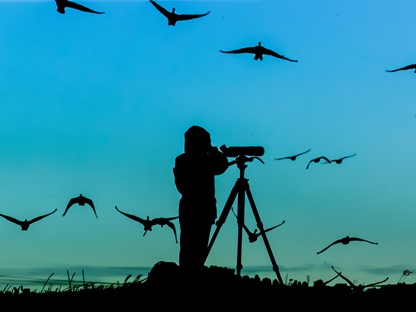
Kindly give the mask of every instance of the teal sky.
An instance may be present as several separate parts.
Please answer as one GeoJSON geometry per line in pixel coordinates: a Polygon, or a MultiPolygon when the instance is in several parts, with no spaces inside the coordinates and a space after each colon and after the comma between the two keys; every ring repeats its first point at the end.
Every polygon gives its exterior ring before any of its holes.
{"type": "MultiPolygon", "coordinates": [[[[120,276],[127,276],[134,267],[150,267],[159,261],[177,262],[179,249],[169,228],[156,227],[144,237],[142,226],[118,213],[114,208],[145,218],[177,216],[179,196],[174,184],[172,171],[175,157],[183,151],[183,134],[192,124],[200,125],[210,131],[213,146],[264,146],[263,164],[256,160],[249,163],[246,173],[264,228],[286,222],[267,234],[282,277],[303,280],[330,279],[335,275],[332,265],[352,280],[366,285],[389,277],[389,282],[396,283],[405,269],[414,271],[416,258],[415,136],[416,130],[415,83],[416,75],[412,70],[389,73],[385,71],[416,63],[416,42],[412,40],[416,26],[414,1],[361,0],[229,1],[156,1],[169,10],[174,6],[178,14],[211,12],[205,17],[168,26],[167,21],[148,1],[77,1],[81,4],[106,14],[98,15],[67,9],[65,14],[58,14],[54,1],[0,1],[0,213],[20,219],[30,219],[58,208],[57,213],[31,225],[28,232],[0,217],[0,274],[25,276],[42,268],[45,278],[52,272],[66,274],[67,268],[120,267],[120,276]],[[257,45],[259,41],[266,47],[299,62],[295,63],[267,56],[261,61],[254,61],[251,54],[223,54],[218,51],[257,45]],[[63,217],[67,201],[81,193],[95,201],[98,219],[88,207],[75,206],[63,217]],[[337,244],[318,256],[317,251],[346,234],[374,241],[379,245],[353,242],[346,246],[337,244]],[[306,170],[309,159],[324,155],[332,159],[357,153],[339,165],[313,164],[306,170]],[[311,148],[310,152],[293,161],[273,159],[298,153],[311,148]]],[[[231,213],[220,232],[205,264],[235,267],[237,254],[237,222],[231,213]]],[[[261,239],[252,244],[243,236],[242,273],[274,277],[269,256],[261,239]]],[[[239,173],[234,165],[216,180],[219,215],[239,173]]],[[[248,202],[244,221],[251,230],[257,228],[248,202]]]]}

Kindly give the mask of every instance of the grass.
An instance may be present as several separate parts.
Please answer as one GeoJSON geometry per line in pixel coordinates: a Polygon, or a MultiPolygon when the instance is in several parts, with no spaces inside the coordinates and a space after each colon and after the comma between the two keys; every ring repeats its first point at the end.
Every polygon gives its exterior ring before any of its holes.
{"type": "Polygon", "coordinates": [[[359,285],[348,283],[341,279],[333,286],[328,286],[339,274],[327,281],[319,280],[311,283],[307,275],[306,281],[297,281],[286,276],[284,285],[268,278],[260,279],[257,275],[252,278],[245,276],[237,276],[233,269],[218,267],[207,267],[200,275],[186,276],[182,275],[174,263],[157,263],[145,278],[142,274],[135,277],[128,275],[122,283],[100,283],[87,281],[82,270],[82,281],[76,281],[74,273],[67,272],[67,285],[56,287],[52,281],[53,273],[48,276],[40,290],[32,291],[28,288],[7,286],[0,291],[0,305],[3,309],[10,308],[50,308],[55,307],[82,309],[108,309],[115,306],[120,309],[155,310],[160,311],[172,307],[188,308],[194,311],[213,309],[220,310],[241,308],[245,310],[249,308],[269,308],[273,306],[284,305],[294,310],[305,309],[318,309],[322,311],[333,311],[340,308],[359,311],[380,309],[385,310],[390,306],[394,311],[407,307],[416,293],[416,284],[406,284],[402,282],[395,284],[385,284],[359,285]]]}

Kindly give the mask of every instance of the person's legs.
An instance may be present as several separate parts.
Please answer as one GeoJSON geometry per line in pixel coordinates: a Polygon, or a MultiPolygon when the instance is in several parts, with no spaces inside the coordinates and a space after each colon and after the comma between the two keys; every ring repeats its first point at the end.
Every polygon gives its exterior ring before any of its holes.
{"type": "Polygon", "coordinates": [[[180,238],[179,266],[184,270],[190,270],[194,271],[203,268],[205,261],[210,234],[212,224],[197,222],[188,222],[183,217],[180,221],[180,225],[181,229],[180,238]]]}

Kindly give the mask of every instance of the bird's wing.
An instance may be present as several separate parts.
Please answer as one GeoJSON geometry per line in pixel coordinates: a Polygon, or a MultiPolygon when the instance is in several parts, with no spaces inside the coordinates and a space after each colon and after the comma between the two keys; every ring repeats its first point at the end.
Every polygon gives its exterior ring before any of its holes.
{"type": "Polygon", "coordinates": [[[105,12],[99,12],[91,9],[82,5],[71,1],[67,1],[66,3],[66,7],[75,9],[81,11],[91,13],[99,14],[103,14],[105,12]]]}
{"type": "Polygon", "coordinates": [[[149,221],[153,225],[161,225],[163,228],[163,225],[165,225],[171,222],[171,220],[173,220],[179,218],[179,216],[175,216],[177,217],[172,217],[164,218],[166,217],[155,218],[149,221]]]}
{"type": "Polygon", "coordinates": [[[232,50],[227,51],[221,50],[220,51],[220,52],[225,53],[241,54],[242,53],[256,53],[256,47],[247,47],[243,48],[232,50]]]}
{"type": "MultiPolygon", "coordinates": [[[[247,226],[243,223],[242,226],[246,233],[249,238],[250,242],[251,240],[255,241],[257,236],[258,236],[258,235],[250,231],[247,226]]],[[[235,216],[237,220],[237,224],[238,222],[238,218],[236,214],[232,208],[232,211],[235,216]]]]}
{"type": "Polygon", "coordinates": [[[316,253],[319,254],[323,252],[332,246],[336,244],[341,243],[341,240],[339,240],[341,239],[337,240],[330,244],[326,247],[325,248],[318,252],[316,253]]]}
{"type": "Polygon", "coordinates": [[[311,148],[303,152],[299,153],[293,156],[297,156],[296,157],[307,153],[311,151],[311,148]]]}
{"type": "Polygon", "coordinates": [[[309,161],[307,165],[306,169],[308,169],[310,165],[314,160],[315,159],[313,159],[309,161]]]}
{"type": "Polygon", "coordinates": [[[176,243],[178,243],[177,238],[176,230],[175,225],[171,222],[167,222],[166,225],[168,226],[173,230],[175,238],[176,243]]]}
{"type": "Polygon", "coordinates": [[[337,273],[337,275],[344,279],[351,287],[356,288],[356,285],[355,285],[347,278],[342,275],[341,272],[336,271],[334,267],[332,266],[331,266],[333,270],[337,273]]]}
{"type": "Polygon", "coordinates": [[[356,153],[354,153],[354,154],[342,157],[344,158],[342,159],[349,158],[356,156],[356,153]]]}
{"type": "Polygon", "coordinates": [[[360,241],[369,243],[373,244],[377,244],[375,245],[379,244],[377,242],[373,242],[368,240],[356,237],[351,237],[350,240],[353,241],[360,241]]]}
{"type": "Polygon", "coordinates": [[[59,0],[55,0],[57,8],[57,11],[61,13],[65,13],[65,3],[64,5],[63,1],[59,0]]]}
{"type": "Polygon", "coordinates": [[[339,276],[339,274],[342,274],[341,273],[337,274],[337,275],[330,279],[324,282],[324,285],[326,285],[335,279],[339,276]]]}
{"type": "Polygon", "coordinates": [[[198,18],[208,15],[210,12],[209,10],[207,13],[201,14],[177,14],[176,17],[178,21],[182,21],[187,20],[198,18]]]}
{"type": "Polygon", "coordinates": [[[29,223],[32,223],[40,220],[56,212],[57,210],[58,209],[54,209],[52,212],[36,217],[30,220],[29,223]]]}
{"type": "Polygon", "coordinates": [[[394,72],[404,70],[414,69],[416,68],[416,64],[412,64],[410,65],[409,65],[399,68],[392,70],[385,70],[388,72],[394,72]]]}
{"type": "Polygon", "coordinates": [[[0,214],[0,216],[8,220],[9,221],[10,221],[19,225],[21,225],[23,222],[19,220],[12,217],[6,215],[0,214]]]}
{"type": "Polygon", "coordinates": [[[165,17],[169,18],[172,14],[171,12],[170,12],[166,9],[154,1],[152,0],[149,1],[155,6],[155,7],[158,11],[162,13],[165,17]]]}
{"type": "Polygon", "coordinates": [[[253,241],[252,242],[256,240],[259,235],[261,235],[261,233],[251,232],[245,224],[242,225],[242,226],[246,233],[249,238],[249,241],[253,241]]]}
{"type": "Polygon", "coordinates": [[[63,214],[64,217],[71,206],[78,203],[78,198],[71,198],[68,203],[66,208],[63,214]]]}
{"type": "Polygon", "coordinates": [[[264,230],[265,233],[274,229],[280,226],[285,223],[285,220],[283,220],[280,224],[276,225],[264,230]]]}
{"type": "Polygon", "coordinates": [[[327,157],[324,156],[320,156],[322,157],[318,157],[323,160],[324,160],[328,163],[331,163],[331,159],[330,161],[327,157]]]}
{"type": "Polygon", "coordinates": [[[278,53],[267,48],[264,48],[263,46],[263,53],[274,57],[286,60],[293,62],[299,62],[296,60],[290,59],[278,53]]]}
{"type": "Polygon", "coordinates": [[[375,286],[382,283],[386,282],[389,278],[387,276],[384,280],[370,284],[364,286],[366,287],[370,287],[375,286]]]}
{"type": "Polygon", "coordinates": [[[334,162],[341,163],[344,159],[356,156],[356,154],[351,154],[353,155],[344,156],[340,158],[336,159],[330,160],[330,162],[334,162]]]}
{"type": "Polygon", "coordinates": [[[145,226],[146,226],[147,220],[146,220],[134,215],[126,213],[118,209],[117,206],[114,208],[122,214],[131,219],[144,225],[145,226]]]}
{"type": "Polygon", "coordinates": [[[92,200],[88,198],[85,198],[85,202],[92,208],[94,213],[96,217],[98,217],[96,211],[94,204],[92,200]]]}
{"type": "Polygon", "coordinates": [[[287,157],[274,158],[274,160],[281,160],[285,159],[289,159],[293,156],[285,156],[287,157]]]}
{"type": "Polygon", "coordinates": [[[177,217],[170,217],[164,219],[168,221],[174,220],[179,218],[179,216],[175,216],[177,217]]]}

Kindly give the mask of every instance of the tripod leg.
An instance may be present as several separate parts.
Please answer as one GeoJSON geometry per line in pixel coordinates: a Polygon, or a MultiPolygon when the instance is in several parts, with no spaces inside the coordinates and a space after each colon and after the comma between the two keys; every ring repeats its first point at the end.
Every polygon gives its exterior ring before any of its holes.
{"type": "Polygon", "coordinates": [[[245,200],[244,185],[245,185],[247,180],[242,178],[239,180],[240,186],[240,190],[238,194],[238,208],[237,212],[238,228],[238,235],[237,256],[237,264],[236,268],[237,272],[237,276],[241,276],[242,264],[242,230],[243,230],[242,226],[244,223],[245,200]]]}
{"type": "Polygon", "coordinates": [[[250,189],[248,182],[247,181],[245,188],[246,194],[253,211],[253,213],[257,223],[257,226],[260,232],[267,250],[270,260],[271,260],[273,269],[276,274],[278,280],[281,285],[283,285],[284,284],[280,274],[278,266],[269,243],[261,220],[257,209],[252,195],[250,189]]]}
{"type": "Polygon", "coordinates": [[[211,238],[207,248],[207,251],[205,261],[208,256],[217,236],[222,226],[225,222],[234,202],[240,187],[239,180],[237,180],[231,191],[229,196],[226,202],[222,212],[216,223],[216,228],[211,238]]]}

